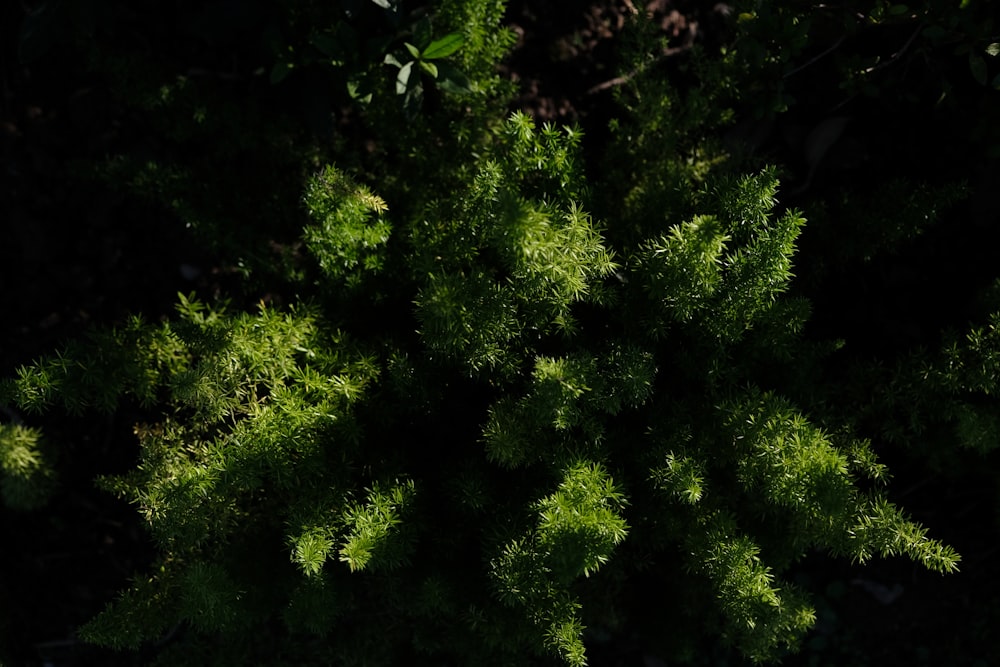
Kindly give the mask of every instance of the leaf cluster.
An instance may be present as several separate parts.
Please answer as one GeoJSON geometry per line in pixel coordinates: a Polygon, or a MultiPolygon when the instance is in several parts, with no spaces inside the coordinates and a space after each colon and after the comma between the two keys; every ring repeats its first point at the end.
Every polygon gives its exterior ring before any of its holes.
{"type": "MultiPolygon", "coordinates": [[[[717,54],[693,47],[680,73],[699,79],[681,95],[647,49],[664,47],[649,26],[636,28],[634,56],[645,62],[624,85],[605,172],[594,176],[582,167],[583,133],[489,108],[504,88],[492,68],[511,44],[500,1],[450,0],[406,24],[397,3],[380,0],[359,5],[392,28],[352,57],[339,53],[354,32],[343,6],[318,28],[304,9],[286,27],[350,77],[396,70],[363,112],[382,137],[398,132],[400,148],[326,161],[320,152],[294,149],[301,214],[281,223],[284,247],[302,250],[282,279],[295,284],[284,307],[235,308],[180,295],[176,317],[154,324],[138,318],[88,337],[21,369],[3,385],[3,400],[34,417],[59,409],[80,415],[138,404],[153,418],[134,427],[139,460],[128,473],[101,477],[100,487],[132,503],[156,547],[155,562],[81,632],[87,640],[117,648],[155,647],[160,664],[190,664],[192,654],[216,663],[435,664],[586,664],[590,631],[627,636],[649,610],[628,603],[640,585],[672,582],[709,628],[756,662],[794,650],[817,620],[807,592],[790,585],[794,567],[816,549],[859,562],[901,554],[938,573],[955,571],[960,557],[889,501],[877,447],[888,436],[865,437],[867,414],[816,371],[834,345],[805,339],[809,301],[789,294],[804,215],[780,205],[778,170],[735,171],[721,144],[707,137],[730,121],[741,94],[776,114],[784,91],[741,91],[761,71],[785,71],[810,47],[807,16],[763,3],[736,16],[736,44],[717,54]],[[437,114],[415,112],[428,78],[445,91],[437,114]],[[451,84],[477,93],[459,103],[447,98],[451,84]]],[[[922,410],[954,427],[964,443],[988,452],[996,442],[995,396],[1000,347],[997,316],[942,349],[881,378],[891,390],[870,415],[899,412],[910,436],[926,425],[922,410]]],[[[4,502],[14,507],[36,507],[53,473],[40,453],[38,429],[0,426],[0,470],[4,502]]],[[[201,216],[217,182],[192,190],[193,171],[153,165],[132,175],[186,219],[201,216]]],[[[920,230],[912,205],[864,239],[862,255],[920,230]]],[[[204,97],[179,80],[148,101],[168,118],[204,97]]],[[[272,70],[271,88],[292,85],[297,67],[272,70]]],[[[202,137],[198,119],[175,127],[184,143],[202,137]]],[[[930,189],[920,201],[945,206],[951,191],[930,189]]],[[[676,655],[696,645],[697,637],[670,637],[676,655]]],[[[880,17],[904,14],[886,5],[880,17]]]]}

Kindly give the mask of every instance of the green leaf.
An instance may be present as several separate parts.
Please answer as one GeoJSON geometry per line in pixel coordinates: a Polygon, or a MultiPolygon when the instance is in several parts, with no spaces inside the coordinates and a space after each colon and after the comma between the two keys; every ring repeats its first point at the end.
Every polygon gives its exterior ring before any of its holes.
{"type": "Polygon", "coordinates": [[[411,61],[402,66],[397,76],[396,83],[396,93],[400,95],[405,94],[408,88],[413,65],[415,61],[411,61]]]}
{"type": "Polygon", "coordinates": [[[948,35],[948,31],[944,28],[938,25],[931,25],[923,31],[923,37],[924,36],[936,44],[942,41],[948,35]]]}
{"type": "Polygon", "coordinates": [[[969,59],[969,65],[971,73],[977,82],[981,85],[985,85],[987,80],[987,68],[985,60],[980,56],[970,54],[969,59]]]}
{"type": "Polygon", "coordinates": [[[350,97],[363,105],[368,104],[371,100],[373,96],[373,92],[370,83],[365,77],[361,79],[352,79],[347,82],[347,89],[350,97]]]}
{"type": "Polygon", "coordinates": [[[298,564],[305,575],[310,576],[315,576],[319,574],[333,547],[333,542],[323,529],[312,529],[297,537],[293,540],[294,550],[292,556],[292,561],[298,564]]]}
{"type": "Polygon", "coordinates": [[[412,29],[413,43],[418,44],[424,47],[433,40],[433,28],[429,16],[425,15],[413,24],[412,29]]]}
{"type": "Polygon", "coordinates": [[[909,11],[909,7],[904,4],[897,4],[889,7],[889,11],[890,15],[901,15],[906,13],[909,11]]]}
{"type": "Polygon", "coordinates": [[[269,80],[272,85],[279,83],[287,77],[294,68],[294,64],[289,62],[280,62],[275,64],[270,73],[269,80]]]}
{"type": "Polygon", "coordinates": [[[447,35],[438,40],[432,42],[426,47],[421,55],[423,59],[438,59],[446,57],[454,53],[461,48],[464,42],[463,34],[455,32],[447,35]]]}
{"type": "Polygon", "coordinates": [[[988,55],[992,57],[995,57],[1000,54],[1000,43],[992,43],[987,46],[985,50],[988,55]]]}
{"type": "Polygon", "coordinates": [[[406,92],[403,104],[405,116],[410,119],[415,118],[419,112],[422,105],[423,93],[423,88],[418,76],[413,80],[415,81],[406,92]]]}
{"type": "Polygon", "coordinates": [[[415,46],[405,41],[404,46],[409,52],[414,59],[419,59],[421,56],[420,50],[415,46]]]}
{"type": "Polygon", "coordinates": [[[384,58],[383,62],[394,66],[398,68],[403,68],[403,63],[391,53],[387,53],[384,58]]]}
{"type": "Polygon", "coordinates": [[[337,40],[330,34],[318,34],[310,38],[310,43],[317,49],[325,55],[331,57],[336,57],[340,55],[340,51],[338,48],[337,40]]]}
{"type": "Polygon", "coordinates": [[[438,75],[438,69],[434,63],[419,61],[419,64],[422,69],[433,78],[437,79],[438,75]]]}
{"type": "Polygon", "coordinates": [[[459,95],[470,94],[474,92],[470,80],[460,70],[446,62],[441,62],[437,64],[438,73],[437,82],[438,87],[448,93],[459,95]]]}

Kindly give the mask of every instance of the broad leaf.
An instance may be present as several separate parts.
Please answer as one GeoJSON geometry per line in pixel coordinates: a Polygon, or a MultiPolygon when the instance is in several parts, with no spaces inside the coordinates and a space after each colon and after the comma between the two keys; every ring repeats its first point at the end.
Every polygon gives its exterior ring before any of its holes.
{"type": "Polygon", "coordinates": [[[370,85],[370,81],[365,78],[359,79],[352,79],[347,82],[347,89],[351,98],[363,105],[369,104],[373,96],[372,86],[370,85]]]}
{"type": "Polygon", "coordinates": [[[400,95],[405,94],[408,88],[413,65],[415,61],[411,61],[402,66],[398,73],[396,81],[396,93],[400,95]]]}
{"type": "Polygon", "coordinates": [[[269,80],[271,84],[276,84],[281,82],[290,74],[294,67],[294,64],[289,62],[278,62],[273,67],[270,73],[269,80]]]}
{"type": "Polygon", "coordinates": [[[985,60],[981,57],[970,53],[969,62],[970,71],[977,82],[981,85],[985,85],[987,80],[987,66],[985,60]]]}
{"type": "Polygon", "coordinates": [[[425,15],[415,22],[412,27],[412,34],[413,38],[412,43],[420,45],[424,47],[432,41],[433,37],[433,28],[429,17],[425,15]]]}
{"type": "Polygon", "coordinates": [[[437,79],[438,75],[438,69],[434,63],[419,61],[420,67],[433,78],[437,79]]]}
{"type": "Polygon", "coordinates": [[[445,62],[437,63],[438,75],[437,82],[438,87],[448,93],[459,95],[470,94],[475,92],[469,79],[457,68],[445,62]]]}
{"type": "Polygon", "coordinates": [[[444,58],[456,52],[464,44],[464,38],[462,34],[455,32],[447,35],[438,40],[431,42],[424,50],[420,57],[426,60],[444,58]]]}
{"type": "Polygon", "coordinates": [[[310,38],[310,43],[326,56],[333,57],[337,57],[341,55],[337,41],[332,34],[318,34],[310,38]]]}
{"type": "Polygon", "coordinates": [[[420,81],[419,77],[415,77],[411,86],[406,92],[403,103],[404,112],[407,118],[411,120],[416,117],[419,112],[422,105],[423,93],[423,86],[420,81]]]}

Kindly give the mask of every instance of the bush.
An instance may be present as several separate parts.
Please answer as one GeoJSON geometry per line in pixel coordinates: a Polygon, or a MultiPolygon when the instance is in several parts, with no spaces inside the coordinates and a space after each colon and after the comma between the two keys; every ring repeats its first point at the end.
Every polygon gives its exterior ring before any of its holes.
{"type": "MultiPolygon", "coordinates": [[[[380,148],[369,153],[341,138],[322,149],[296,133],[265,132],[266,153],[289,167],[281,182],[301,184],[301,207],[212,173],[215,158],[146,165],[128,179],[135,157],[110,161],[105,176],[164,203],[218,247],[247,253],[246,272],[281,296],[251,309],[189,295],[166,322],[134,319],[21,369],[4,386],[3,399],[33,417],[57,410],[84,414],[138,406],[149,418],[134,427],[140,455],[132,471],[101,476],[99,485],[134,505],[155,545],[156,559],[109,608],[80,630],[85,640],[116,648],[152,647],[154,664],[587,664],[587,645],[652,624],[641,593],[652,590],[689,609],[655,650],[674,658],[700,647],[694,623],[759,662],[793,651],[816,620],[809,593],[790,583],[792,569],[815,549],[858,562],[900,554],[936,572],[955,572],[960,558],[887,499],[888,475],[867,432],[868,422],[911,409],[911,433],[926,423],[954,425],[963,444],[985,451],[995,446],[998,421],[980,397],[995,393],[996,322],[945,348],[940,358],[909,360],[878,381],[895,389],[862,411],[852,397],[822,385],[822,370],[839,344],[804,335],[811,303],[789,291],[805,214],[779,205],[778,170],[732,159],[711,135],[731,120],[744,63],[697,49],[684,61],[718,85],[674,93],[654,67],[635,75],[619,99],[635,111],[618,119],[605,173],[587,174],[582,161],[582,132],[501,111],[507,89],[491,71],[512,40],[499,28],[503,3],[457,0],[407,12],[384,1],[330,18],[309,3],[279,26],[311,44],[310,57],[275,59],[267,86],[289,85],[303,71],[330,73],[380,148]],[[361,61],[340,62],[333,39],[355,40],[384,34],[361,61]],[[405,68],[442,83],[439,91],[401,75],[405,68]],[[280,263],[252,248],[264,239],[280,249],[280,263]],[[399,45],[414,59],[382,58],[399,45]]],[[[145,108],[179,147],[214,133],[180,112],[193,106],[224,126],[234,96],[216,108],[212,87],[178,81],[145,108]]],[[[33,448],[37,431],[5,425],[0,433],[4,502],[13,508],[36,506],[38,488],[23,481],[51,475],[33,448]]],[[[242,127],[215,140],[233,156],[248,139],[242,127]]],[[[163,79],[148,70],[133,78],[139,100],[163,79]]],[[[739,47],[769,49],[744,26],[739,47]]],[[[944,208],[955,193],[944,188],[926,195],[944,208]]],[[[267,114],[249,111],[246,127],[260,129],[267,114]]],[[[888,239],[907,223],[886,223],[888,239]]],[[[684,615],[668,608],[663,622],[684,615]]]]}

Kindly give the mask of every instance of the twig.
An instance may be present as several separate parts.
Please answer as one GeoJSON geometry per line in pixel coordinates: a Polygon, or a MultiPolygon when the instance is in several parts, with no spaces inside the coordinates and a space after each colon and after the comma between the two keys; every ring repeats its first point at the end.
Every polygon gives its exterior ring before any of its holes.
{"type": "MultiPolygon", "coordinates": [[[[585,94],[590,95],[624,84],[651,67],[670,57],[680,54],[691,49],[694,43],[698,25],[697,21],[693,21],[688,24],[687,36],[683,44],[677,47],[669,47],[663,50],[660,55],[625,74],[600,83],[587,90],[585,94]]],[[[630,0],[625,0],[633,9],[630,0]]]]}
{"type": "Polygon", "coordinates": [[[611,79],[598,84],[592,87],[586,91],[586,95],[591,95],[624,84],[651,67],[668,58],[688,50],[692,49],[693,41],[681,46],[669,48],[651,61],[640,66],[623,75],[611,79]]]}
{"type": "Polygon", "coordinates": [[[837,104],[827,112],[827,115],[833,115],[837,111],[857,97],[861,93],[854,93],[837,104]]]}
{"type": "Polygon", "coordinates": [[[784,74],[782,78],[787,78],[805,69],[824,57],[838,48],[846,38],[846,35],[840,37],[833,45],[821,53],[812,58],[802,65],[784,74]]]}
{"type": "Polygon", "coordinates": [[[918,481],[911,485],[900,493],[895,494],[895,499],[899,500],[913,493],[928,484],[934,481],[939,477],[936,473],[928,476],[923,479],[918,481]]]}
{"type": "Polygon", "coordinates": [[[153,646],[157,647],[161,647],[171,641],[179,631],[183,625],[183,621],[179,621],[162,637],[154,642],[153,641],[153,646]]]}
{"type": "Polygon", "coordinates": [[[214,78],[225,81],[244,81],[248,79],[247,75],[216,70],[200,67],[190,67],[186,73],[187,77],[214,78]]]}
{"type": "Polygon", "coordinates": [[[908,49],[914,40],[923,28],[924,25],[922,21],[914,31],[900,50],[890,56],[888,60],[882,63],[875,65],[864,70],[864,74],[870,74],[886,67],[898,61],[898,60],[908,49]]]}

